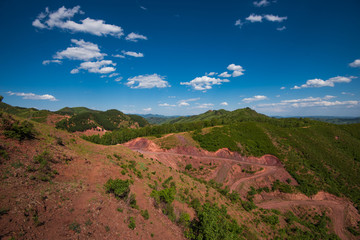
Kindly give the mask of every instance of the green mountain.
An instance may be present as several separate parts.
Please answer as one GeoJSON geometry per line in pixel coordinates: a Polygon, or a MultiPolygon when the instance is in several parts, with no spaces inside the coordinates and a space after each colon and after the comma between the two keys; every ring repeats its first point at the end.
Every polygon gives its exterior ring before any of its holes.
{"type": "Polygon", "coordinates": [[[217,122],[222,123],[230,123],[234,121],[250,121],[248,120],[257,121],[263,121],[270,118],[262,114],[260,114],[253,110],[249,108],[245,108],[243,109],[239,109],[232,111],[227,111],[223,109],[217,110],[210,110],[202,114],[192,116],[184,117],[180,117],[170,120],[166,122],[171,124],[176,123],[187,123],[201,121],[206,121],[217,120],[217,122]]]}
{"type": "Polygon", "coordinates": [[[77,108],[64,108],[56,112],[60,113],[72,115],[70,118],[64,119],[58,122],[55,127],[67,130],[71,132],[79,131],[83,131],[99,127],[103,129],[112,131],[116,129],[123,128],[134,128],[143,127],[149,124],[144,118],[139,116],[129,115],[124,114],[120,111],[114,109],[105,111],[106,112],[92,110],[81,107],[77,108]]]}
{"type": "Polygon", "coordinates": [[[156,114],[139,114],[139,116],[141,116],[147,120],[150,124],[161,124],[171,120],[180,117],[178,116],[167,116],[156,114]]]}
{"type": "Polygon", "coordinates": [[[0,111],[1,111],[18,116],[23,118],[30,119],[34,121],[41,122],[45,122],[47,118],[53,112],[46,110],[40,110],[33,108],[27,108],[12,106],[7,104],[3,102],[0,102],[0,111]]]}

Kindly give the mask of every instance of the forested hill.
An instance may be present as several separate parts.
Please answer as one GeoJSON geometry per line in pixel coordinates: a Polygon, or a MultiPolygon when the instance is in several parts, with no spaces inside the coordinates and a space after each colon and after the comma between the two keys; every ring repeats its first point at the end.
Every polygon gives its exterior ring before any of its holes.
{"type": "Polygon", "coordinates": [[[236,122],[243,121],[262,121],[266,120],[270,118],[262,114],[260,114],[253,110],[249,108],[242,108],[244,109],[239,109],[232,111],[228,111],[223,109],[217,110],[210,110],[202,114],[192,116],[184,117],[179,117],[165,122],[170,124],[177,123],[187,123],[201,121],[210,121],[216,119],[218,123],[219,122],[226,123],[230,123],[236,121],[236,122]]]}
{"type": "Polygon", "coordinates": [[[98,111],[92,110],[85,108],[65,108],[56,112],[61,113],[65,115],[72,115],[70,118],[64,119],[58,122],[55,127],[67,130],[71,132],[80,131],[84,131],[98,127],[111,131],[116,129],[123,128],[134,128],[143,127],[149,125],[146,119],[136,115],[127,115],[120,111],[113,109],[105,111],[98,111]]]}

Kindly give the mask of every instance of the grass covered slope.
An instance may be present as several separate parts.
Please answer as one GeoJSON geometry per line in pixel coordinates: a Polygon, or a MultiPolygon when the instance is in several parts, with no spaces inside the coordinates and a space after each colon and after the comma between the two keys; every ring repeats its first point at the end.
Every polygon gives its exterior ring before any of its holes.
{"type": "Polygon", "coordinates": [[[325,212],[315,212],[305,215],[290,211],[283,212],[259,208],[249,209],[241,198],[235,193],[230,194],[214,184],[192,177],[184,171],[172,168],[159,161],[130,150],[120,145],[112,146],[102,146],[87,142],[76,136],[43,124],[35,123],[25,129],[31,131],[34,136],[20,141],[11,135],[6,136],[6,131],[25,131],[15,126],[22,125],[25,120],[0,114],[0,151],[1,155],[0,173],[2,178],[0,192],[1,220],[0,236],[6,238],[23,239],[147,239],[305,239],[339,239],[330,230],[331,222],[325,212]]]}
{"type": "MultiPolygon", "coordinates": [[[[135,128],[142,127],[148,125],[147,121],[143,117],[131,115],[131,116],[125,114],[120,111],[114,109],[105,111],[106,112],[98,111],[88,111],[83,108],[77,108],[73,110],[73,114],[70,118],[59,121],[56,125],[57,128],[68,130],[70,132],[83,131],[98,127],[111,131],[120,128],[127,128],[131,127],[135,128]]],[[[62,110],[61,113],[71,112],[62,110]]]]}
{"type": "MultiPolygon", "coordinates": [[[[280,158],[285,165],[288,172],[298,181],[300,190],[307,195],[312,195],[321,190],[340,196],[346,196],[352,200],[359,210],[360,204],[360,138],[359,134],[360,124],[346,125],[336,125],[313,121],[301,120],[296,121],[292,120],[296,124],[292,126],[276,121],[266,123],[252,122],[237,123],[213,129],[207,133],[203,134],[200,131],[194,132],[193,136],[195,140],[199,142],[200,146],[210,151],[215,151],[221,148],[228,148],[231,150],[240,152],[245,155],[252,156],[260,156],[266,154],[272,154],[280,158]]],[[[282,118],[281,122],[287,121],[282,118]]]]}

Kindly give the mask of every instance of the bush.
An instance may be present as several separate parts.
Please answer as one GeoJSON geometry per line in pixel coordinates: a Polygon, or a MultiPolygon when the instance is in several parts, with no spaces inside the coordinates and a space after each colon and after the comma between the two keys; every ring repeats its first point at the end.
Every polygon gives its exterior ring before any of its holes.
{"type": "Polygon", "coordinates": [[[31,123],[27,121],[20,122],[16,121],[14,123],[10,123],[6,130],[5,128],[4,135],[8,138],[12,138],[16,139],[20,141],[27,139],[34,139],[36,134],[36,133],[34,129],[34,125],[31,123]]]}
{"type": "Polygon", "coordinates": [[[147,209],[145,210],[141,210],[141,215],[143,216],[145,220],[148,220],[149,218],[149,214],[147,209]]]}
{"type": "Polygon", "coordinates": [[[192,164],[187,164],[185,168],[185,170],[186,170],[190,171],[192,168],[192,164]]]}
{"type": "Polygon", "coordinates": [[[128,227],[133,230],[137,227],[136,226],[135,220],[132,216],[131,218],[130,216],[129,221],[128,227]]]}
{"type": "Polygon", "coordinates": [[[127,197],[130,191],[130,184],[131,184],[129,180],[114,179],[114,180],[110,178],[106,183],[104,186],[105,186],[106,192],[111,193],[112,193],[117,197],[122,199],[127,197]]]}

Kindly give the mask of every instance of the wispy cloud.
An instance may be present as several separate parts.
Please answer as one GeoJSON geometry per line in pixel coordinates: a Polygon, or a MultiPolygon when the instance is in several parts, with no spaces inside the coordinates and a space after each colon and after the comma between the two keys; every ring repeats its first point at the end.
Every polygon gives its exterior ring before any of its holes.
{"type": "Polygon", "coordinates": [[[258,95],[248,98],[244,98],[242,101],[246,103],[255,102],[253,101],[258,101],[267,100],[268,98],[266,96],[262,95],[258,95]]]}
{"type": "Polygon", "coordinates": [[[228,103],[227,102],[223,102],[219,104],[223,106],[228,106],[228,103]]]}
{"type": "Polygon", "coordinates": [[[160,103],[162,104],[157,104],[161,107],[176,107],[176,105],[172,104],[164,103],[160,103]]]}
{"type": "Polygon", "coordinates": [[[170,87],[169,83],[163,79],[165,79],[165,77],[163,76],[161,76],[157,74],[154,74],[150,75],[141,75],[130,78],[128,78],[128,82],[125,84],[131,88],[136,89],[156,88],[163,88],[170,87]]]}
{"type": "Polygon", "coordinates": [[[249,17],[246,18],[246,20],[252,22],[250,23],[258,22],[262,22],[263,17],[261,15],[251,14],[250,13],[249,17]]]}
{"type": "Polygon", "coordinates": [[[352,76],[350,77],[337,76],[329,79],[328,80],[316,79],[307,80],[306,83],[300,86],[294,86],[292,89],[312,88],[329,87],[334,87],[335,85],[335,83],[347,83],[351,82],[353,78],[357,78],[352,76]]]}
{"type": "Polygon", "coordinates": [[[152,111],[152,108],[150,107],[148,108],[144,108],[143,111],[148,112],[152,111]]]}
{"type": "Polygon", "coordinates": [[[282,31],[283,31],[287,28],[284,26],[280,27],[279,27],[275,30],[282,31]]]}
{"type": "Polygon", "coordinates": [[[54,101],[58,101],[54,96],[49,94],[39,95],[32,93],[28,93],[14,92],[8,91],[10,92],[6,92],[11,96],[13,96],[13,95],[21,97],[24,99],[33,100],[45,100],[54,101]]]}
{"type": "Polygon", "coordinates": [[[78,23],[71,20],[76,14],[85,14],[80,10],[80,6],[76,6],[73,8],[68,9],[64,7],[64,6],[53,12],[50,12],[48,8],[45,9],[45,12],[40,13],[37,18],[33,21],[32,25],[37,28],[42,29],[52,29],[56,27],[64,30],[68,30],[72,32],[78,32],[89,33],[98,36],[106,36],[108,35],[120,38],[123,34],[123,29],[119,26],[108,24],[106,24],[104,20],[97,20],[89,18],[85,18],[78,23]]]}
{"type": "Polygon", "coordinates": [[[201,103],[197,103],[195,104],[197,105],[192,108],[203,109],[208,109],[213,107],[215,105],[211,103],[205,103],[199,104],[201,103]]]}
{"type": "Polygon", "coordinates": [[[184,106],[188,106],[190,105],[189,102],[194,102],[200,100],[200,98],[193,98],[189,99],[186,99],[180,100],[177,102],[179,107],[184,106]]]}
{"type": "Polygon", "coordinates": [[[139,57],[144,57],[144,54],[139,52],[140,53],[129,51],[122,51],[123,54],[126,55],[138,58],[139,57]]]}
{"type": "Polygon", "coordinates": [[[269,21],[274,22],[282,22],[287,19],[286,15],[285,17],[280,17],[276,15],[269,14],[265,14],[267,15],[264,15],[264,18],[269,21]]]}
{"type": "Polygon", "coordinates": [[[224,72],[218,75],[220,77],[228,78],[231,77],[231,73],[230,75],[227,71],[225,72],[224,72]]]}
{"type": "Polygon", "coordinates": [[[266,0],[261,0],[259,1],[254,1],[253,4],[254,6],[259,7],[265,7],[270,5],[270,1],[266,0]]]}
{"type": "Polygon", "coordinates": [[[138,40],[147,40],[147,37],[143,35],[132,32],[133,33],[128,34],[125,39],[129,41],[136,42],[138,42],[138,40]]]}
{"type": "Polygon", "coordinates": [[[45,60],[41,63],[44,65],[47,65],[51,63],[55,63],[60,64],[63,62],[57,59],[54,60],[45,60]]]}

